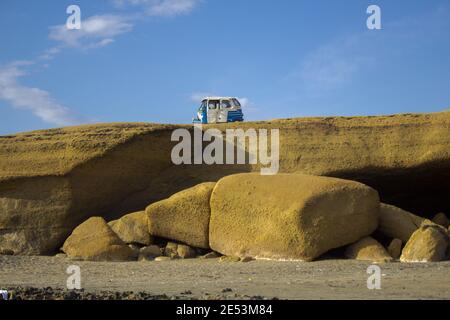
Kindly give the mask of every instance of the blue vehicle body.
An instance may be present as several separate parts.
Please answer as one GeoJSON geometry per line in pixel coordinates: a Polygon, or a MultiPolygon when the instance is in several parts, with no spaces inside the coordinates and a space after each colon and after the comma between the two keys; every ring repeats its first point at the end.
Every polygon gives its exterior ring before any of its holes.
{"type": "Polygon", "coordinates": [[[241,109],[238,110],[228,111],[227,120],[227,122],[240,122],[244,121],[244,117],[243,113],[241,109]]]}
{"type": "Polygon", "coordinates": [[[207,124],[207,109],[208,108],[204,107],[200,109],[199,110],[197,118],[193,118],[193,123],[200,124],[207,124]]]}

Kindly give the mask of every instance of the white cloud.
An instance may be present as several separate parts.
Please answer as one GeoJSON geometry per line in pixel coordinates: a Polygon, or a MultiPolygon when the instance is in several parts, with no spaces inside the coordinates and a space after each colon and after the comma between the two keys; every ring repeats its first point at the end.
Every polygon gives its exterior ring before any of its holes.
{"type": "MultiPolygon", "coordinates": [[[[29,61],[27,62],[14,62],[0,69],[0,100],[4,100],[14,107],[19,109],[28,110],[44,121],[59,126],[70,125],[81,122],[73,118],[72,114],[68,108],[60,104],[52,98],[49,92],[36,88],[24,86],[18,82],[19,78],[28,75],[23,67],[35,63],[29,61]]],[[[44,51],[35,61],[40,62],[42,67],[48,67],[48,61],[53,59],[57,55],[66,47],[75,47],[83,49],[87,49],[103,47],[113,42],[115,37],[121,34],[131,31],[133,26],[125,17],[114,15],[96,15],[82,21],[82,28],[79,30],[68,30],[65,24],[51,27],[49,37],[59,42],[59,44],[44,51]]]]}
{"type": "MultiPolygon", "coordinates": [[[[127,16],[115,14],[105,14],[101,15],[95,15],[82,20],[81,29],[77,30],[69,30],[65,24],[50,27],[49,38],[58,42],[58,44],[44,51],[35,61],[40,63],[42,67],[49,67],[48,61],[53,59],[67,47],[84,49],[92,49],[106,46],[114,42],[117,36],[130,32],[133,28],[133,23],[142,15],[127,16]]],[[[30,111],[44,121],[57,125],[70,125],[79,122],[74,119],[69,109],[55,101],[48,92],[37,88],[29,87],[19,84],[18,78],[27,75],[23,67],[35,62],[14,62],[0,68],[0,100],[4,100],[16,108],[30,111]]],[[[189,13],[203,0],[115,0],[115,4],[122,5],[128,4],[137,5],[144,5],[145,14],[149,16],[175,16],[189,13]]]]}
{"type": "Polygon", "coordinates": [[[292,80],[300,80],[298,87],[311,93],[322,95],[324,91],[330,91],[358,81],[358,77],[369,71],[375,66],[380,66],[384,63],[415,50],[422,50],[421,46],[428,45],[433,41],[441,41],[442,37],[447,35],[449,23],[449,12],[444,7],[418,16],[409,17],[385,23],[382,31],[371,31],[367,30],[345,36],[338,37],[309,52],[302,62],[288,78],[292,80]]]}
{"type": "Polygon", "coordinates": [[[123,6],[128,4],[133,5],[139,5],[144,7],[147,14],[151,16],[158,16],[167,17],[181,15],[190,13],[202,0],[116,0],[114,1],[117,6],[123,6]]]}
{"type": "Polygon", "coordinates": [[[105,14],[107,15],[95,15],[83,20],[82,21],[81,29],[77,30],[71,30],[67,29],[66,24],[50,27],[50,39],[58,41],[64,45],[70,47],[80,47],[86,49],[102,47],[112,43],[117,36],[131,31],[133,27],[132,23],[125,17],[117,15],[105,14]]]}
{"type": "Polygon", "coordinates": [[[298,70],[294,73],[294,77],[300,80],[303,88],[317,92],[335,89],[354,80],[355,76],[365,67],[371,64],[374,60],[372,56],[365,50],[367,41],[370,45],[370,41],[364,40],[360,35],[337,40],[322,46],[313,51],[308,54],[298,70]]]}
{"type": "Polygon", "coordinates": [[[238,101],[239,100],[244,111],[251,113],[256,113],[260,111],[260,109],[256,106],[257,105],[248,98],[244,97],[237,97],[238,101]]]}
{"type": "Polygon", "coordinates": [[[197,92],[190,95],[190,100],[193,102],[199,103],[206,97],[210,97],[215,96],[217,95],[207,92],[197,92]]]}
{"type": "Polygon", "coordinates": [[[54,59],[55,56],[61,52],[61,48],[59,47],[52,47],[52,48],[45,50],[43,54],[39,56],[39,59],[44,60],[50,60],[54,59]]]}
{"type": "Polygon", "coordinates": [[[196,7],[200,0],[163,0],[161,1],[156,1],[156,3],[152,5],[148,8],[148,13],[153,16],[173,16],[185,14],[189,13],[196,7]]]}
{"type": "Polygon", "coordinates": [[[49,123],[62,126],[74,124],[76,122],[72,117],[68,109],[54,100],[47,91],[36,88],[24,86],[19,83],[17,79],[27,74],[23,69],[23,68],[28,65],[32,64],[32,62],[24,61],[19,61],[10,64],[4,68],[0,68],[0,100],[4,100],[16,108],[30,111],[35,115],[44,121],[49,123]]]}

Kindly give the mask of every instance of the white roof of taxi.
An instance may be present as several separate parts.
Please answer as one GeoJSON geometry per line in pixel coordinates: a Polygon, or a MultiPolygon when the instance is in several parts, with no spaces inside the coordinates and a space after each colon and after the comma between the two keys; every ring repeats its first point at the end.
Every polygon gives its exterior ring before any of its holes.
{"type": "Polygon", "coordinates": [[[226,100],[233,99],[238,99],[235,97],[205,97],[201,100],[203,101],[204,100],[215,100],[228,99],[226,100]]]}

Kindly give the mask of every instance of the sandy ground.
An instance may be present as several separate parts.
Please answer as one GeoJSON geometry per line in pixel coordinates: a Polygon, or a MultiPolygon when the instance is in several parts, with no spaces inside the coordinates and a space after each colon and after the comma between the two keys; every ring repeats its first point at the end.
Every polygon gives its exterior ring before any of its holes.
{"type": "Polygon", "coordinates": [[[367,268],[371,263],[346,260],[324,260],[311,263],[295,262],[254,261],[246,263],[240,262],[221,262],[217,259],[196,259],[188,260],[114,263],[110,262],[90,262],[72,261],[62,257],[36,257],[0,256],[0,289],[19,287],[25,287],[65,289],[67,279],[66,268],[70,265],[78,265],[81,269],[81,285],[86,292],[94,293],[102,291],[115,292],[144,292],[155,297],[161,296],[170,298],[193,299],[249,299],[253,298],[304,299],[450,299],[450,261],[424,264],[410,264],[392,263],[381,265],[382,275],[381,290],[367,290],[367,268]]]}

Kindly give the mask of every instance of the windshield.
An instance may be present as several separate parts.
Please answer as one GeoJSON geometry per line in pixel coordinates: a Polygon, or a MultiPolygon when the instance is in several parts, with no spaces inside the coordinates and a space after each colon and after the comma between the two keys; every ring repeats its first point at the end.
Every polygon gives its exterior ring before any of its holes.
{"type": "Polygon", "coordinates": [[[206,106],[206,100],[205,100],[203,101],[202,102],[202,103],[198,110],[198,111],[202,112],[205,108],[206,106]]]}
{"type": "Polygon", "coordinates": [[[241,106],[240,102],[236,99],[234,99],[236,98],[232,99],[234,106],[238,107],[242,107],[241,106]]]}

